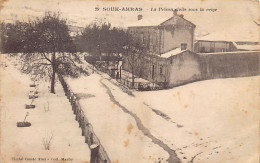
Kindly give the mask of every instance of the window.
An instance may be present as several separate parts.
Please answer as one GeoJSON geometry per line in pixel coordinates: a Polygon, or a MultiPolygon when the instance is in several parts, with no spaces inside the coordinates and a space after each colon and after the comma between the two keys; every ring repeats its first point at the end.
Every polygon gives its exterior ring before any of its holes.
{"type": "Polygon", "coordinates": [[[211,53],[215,52],[215,44],[216,43],[212,42],[210,44],[210,51],[211,53]]]}
{"type": "Polygon", "coordinates": [[[200,52],[201,53],[205,53],[206,52],[205,47],[201,47],[200,52]]]}
{"type": "Polygon", "coordinates": [[[159,71],[161,75],[163,72],[163,66],[160,66],[160,70],[159,71]]]}
{"type": "Polygon", "coordinates": [[[155,65],[152,65],[152,79],[154,79],[155,67],[155,65]]]}
{"type": "Polygon", "coordinates": [[[181,50],[186,50],[187,48],[187,43],[181,43],[181,50]]]}
{"type": "Polygon", "coordinates": [[[214,53],[215,51],[215,49],[211,47],[210,49],[210,53],[214,53]]]}

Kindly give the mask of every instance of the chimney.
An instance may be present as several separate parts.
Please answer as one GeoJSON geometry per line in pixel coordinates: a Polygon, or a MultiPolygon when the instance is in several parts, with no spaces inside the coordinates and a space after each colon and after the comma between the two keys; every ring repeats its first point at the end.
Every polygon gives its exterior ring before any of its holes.
{"type": "Polygon", "coordinates": [[[140,20],[144,17],[142,15],[138,15],[137,18],[139,20],[140,20]]]}
{"type": "Polygon", "coordinates": [[[173,16],[176,16],[178,11],[177,9],[174,9],[173,14],[173,16]]]}
{"type": "Polygon", "coordinates": [[[182,18],[184,18],[184,15],[182,14],[178,15],[182,18]]]}

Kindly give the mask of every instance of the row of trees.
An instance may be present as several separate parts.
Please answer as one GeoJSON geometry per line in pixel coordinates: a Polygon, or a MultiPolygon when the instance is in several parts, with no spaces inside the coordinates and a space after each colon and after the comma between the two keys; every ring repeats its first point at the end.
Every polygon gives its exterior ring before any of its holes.
{"type": "Polygon", "coordinates": [[[141,76],[143,71],[143,64],[138,64],[137,60],[143,60],[144,55],[147,51],[147,47],[143,45],[141,41],[138,37],[134,37],[128,33],[125,29],[114,27],[112,27],[110,23],[102,23],[102,22],[98,24],[96,23],[91,24],[86,27],[82,33],[82,35],[78,35],[75,40],[76,46],[77,46],[77,50],[83,52],[87,52],[91,54],[98,55],[104,54],[109,57],[110,56],[118,56],[123,55],[125,61],[130,68],[132,75],[132,84],[134,84],[135,75],[141,76]]]}
{"type": "Polygon", "coordinates": [[[21,52],[23,49],[23,45],[21,44],[24,44],[25,32],[28,24],[27,23],[19,22],[18,21],[14,24],[9,24],[11,23],[5,24],[6,23],[1,23],[1,52],[6,53],[14,53],[21,52]]]}
{"type": "Polygon", "coordinates": [[[109,54],[114,53],[122,53],[122,48],[127,44],[126,42],[126,38],[128,38],[127,33],[124,29],[122,29],[114,27],[112,28],[110,23],[102,23],[96,24],[98,23],[92,23],[86,27],[82,33],[82,35],[78,35],[75,40],[75,42],[78,48],[77,49],[78,51],[87,52],[94,54],[96,54],[100,52],[109,54]]]}
{"type": "Polygon", "coordinates": [[[74,77],[79,76],[79,67],[77,66],[80,61],[79,57],[75,52],[87,52],[94,55],[100,55],[102,52],[110,56],[116,54],[123,54],[132,68],[133,79],[134,81],[135,67],[136,67],[135,63],[140,55],[136,55],[137,53],[142,54],[144,50],[142,44],[131,36],[123,29],[112,27],[110,23],[99,23],[101,24],[94,23],[87,26],[82,33],[82,35],[78,35],[75,39],[72,39],[68,26],[67,21],[61,17],[59,13],[46,12],[44,17],[40,19],[41,18],[27,22],[17,22],[14,24],[1,24],[1,52],[6,53],[21,53],[21,60],[23,64],[22,71],[27,73],[31,72],[40,76],[41,77],[47,77],[51,82],[51,93],[55,93],[55,77],[57,73],[74,77]]]}

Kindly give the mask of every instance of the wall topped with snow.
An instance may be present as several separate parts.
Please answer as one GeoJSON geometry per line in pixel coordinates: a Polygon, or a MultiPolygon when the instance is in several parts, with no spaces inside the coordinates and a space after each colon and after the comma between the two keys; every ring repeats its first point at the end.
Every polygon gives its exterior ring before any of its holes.
{"type": "Polygon", "coordinates": [[[259,51],[252,51],[248,52],[244,51],[241,51],[237,52],[215,53],[199,54],[200,58],[201,70],[201,79],[203,80],[207,79],[222,78],[228,78],[241,77],[254,76],[259,75],[259,51]]]}

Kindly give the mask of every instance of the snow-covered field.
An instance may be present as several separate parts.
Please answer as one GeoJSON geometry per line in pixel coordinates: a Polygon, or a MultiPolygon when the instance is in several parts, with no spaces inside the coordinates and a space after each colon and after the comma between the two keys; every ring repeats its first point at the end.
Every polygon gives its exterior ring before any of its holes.
{"type": "Polygon", "coordinates": [[[163,148],[164,144],[176,152],[179,159],[183,162],[217,163],[222,162],[234,162],[238,163],[251,162],[259,162],[258,152],[259,142],[259,128],[258,124],[259,116],[259,77],[232,78],[211,80],[198,82],[167,90],[144,92],[134,92],[134,97],[125,93],[109,79],[107,75],[92,74],[91,76],[78,79],[69,79],[68,82],[74,92],[82,96],[80,101],[91,123],[93,123],[94,129],[112,160],[122,162],[139,162],[149,162],[148,158],[160,158],[167,159],[169,152],[163,148]],[[161,141],[161,143],[154,143],[154,139],[161,141]],[[126,129],[133,128],[131,133],[126,129]]]}
{"type": "MultiPolygon", "coordinates": [[[[85,163],[90,161],[90,151],[88,146],[85,142],[85,138],[81,136],[81,131],[76,121],[70,106],[59,83],[56,84],[56,94],[50,94],[48,89],[49,83],[41,82],[39,84],[39,98],[36,98],[32,103],[36,105],[36,109],[25,109],[25,104],[30,104],[31,100],[28,97],[30,91],[36,90],[28,85],[33,83],[30,79],[29,75],[22,74],[9,63],[11,62],[6,59],[7,67],[3,68],[1,66],[1,147],[0,162],[6,163],[17,162],[58,162],[62,161],[62,158],[67,159],[67,162],[85,163]],[[30,127],[17,127],[15,123],[23,121],[27,112],[29,112],[29,116],[25,119],[32,124],[30,127]],[[44,139],[48,141],[52,137],[49,150],[45,150],[43,141],[44,139]],[[24,159],[32,159],[34,158],[37,160],[31,161],[24,159]],[[38,161],[39,157],[46,160],[38,161]],[[19,161],[19,158],[24,160],[19,161]]],[[[3,58],[1,58],[1,59],[3,63],[3,58]]]]}
{"type": "Polygon", "coordinates": [[[168,90],[149,92],[137,92],[134,94],[152,109],[160,111],[169,117],[167,121],[172,123],[165,123],[160,125],[165,125],[165,130],[161,128],[157,128],[151,125],[152,130],[158,132],[158,135],[169,144],[173,144],[173,149],[178,149],[176,152],[180,158],[186,157],[189,161],[195,156],[194,162],[216,163],[223,162],[234,162],[239,163],[252,162],[259,162],[259,157],[258,153],[259,147],[259,86],[259,76],[255,77],[237,78],[211,80],[199,82],[172,89],[168,90]],[[170,132],[164,132],[168,130],[170,132]]]}
{"type": "MultiPolygon", "coordinates": [[[[80,100],[80,104],[102,145],[105,149],[112,163],[162,163],[179,158],[184,163],[188,162],[205,163],[242,163],[246,162],[255,163],[259,162],[259,102],[259,76],[253,77],[218,79],[198,82],[166,90],[143,92],[133,91],[133,95],[125,93],[108,75],[101,73],[74,79],[67,78],[66,81],[80,100]]],[[[90,158],[90,152],[79,127],[74,115],[59,83],[56,84],[56,95],[50,94],[48,88],[49,83],[39,82],[39,97],[33,103],[37,108],[30,110],[26,110],[24,105],[32,102],[28,98],[29,91],[34,89],[28,86],[32,83],[30,77],[21,73],[12,66],[7,67],[1,70],[1,159],[5,162],[14,162],[11,157],[36,158],[72,158],[74,163],[88,162],[90,158]],[[26,120],[32,123],[32,127],[24,128],[16,128],[16,122],[22,121],[28,111],[29,115],[26,120]],[[51,138],[53,134],[50,150],[45,150],[43,144],[43,138],[51,138]]]]}

